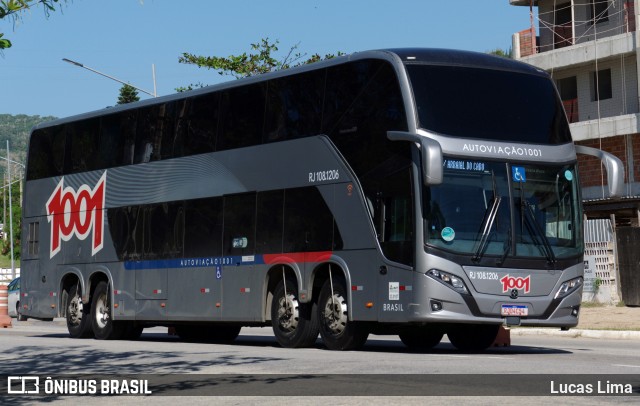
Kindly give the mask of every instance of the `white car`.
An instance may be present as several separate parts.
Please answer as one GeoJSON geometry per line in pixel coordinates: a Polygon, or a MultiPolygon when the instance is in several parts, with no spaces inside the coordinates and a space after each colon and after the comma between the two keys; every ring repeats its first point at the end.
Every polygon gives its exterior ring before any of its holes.
{"type": "Polygon", "coordinates": [[[16,317],[20,321],[24,321],[28,319],[20,314],[20,276],[11,282],[8,286],[8,314],[12,317],[16,317]]]}

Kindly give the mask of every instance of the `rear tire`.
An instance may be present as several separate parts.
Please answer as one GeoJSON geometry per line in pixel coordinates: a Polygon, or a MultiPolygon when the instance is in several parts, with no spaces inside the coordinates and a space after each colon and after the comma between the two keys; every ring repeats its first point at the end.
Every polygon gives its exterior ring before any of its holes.
{"type": "Polygon", "coordinates": [[[271,307],[271,321],[275,337],[281,346],[285,348],[296,348],[309,347],[314,345],[317,339],[319,331],[319,326],[317,312],[314,305],[310,303],[305,304],[298,301],[298,290],[296,284],[289,280],[285,280],[286,288],[286,296],[283,281],[279,282],[274,292],[271,307]]]}
{"type": "Polygon", "coordinates": [[[17,321],[27,321],[28,318],[27,317],[22,315],[21,311],[20,302],[17,302],[16,305],[16,309],[17,321]]]}
{"type": "Polygon", "coordinates": [[[115,322],[111,316],[111,303],[108,286],[107,282],[101,281],[98,284],[92,296],[91,316],[92,328],[96,339],[103,340],[115,340],[121,338],[125,330],[125,326],[123,322],[115,322]]]}
{"type": "Polygon", "coordinates": [[[424,350],[432,348],[439,344],[442,339],[444,334],[441,330],[428,327],[418,327],[409,329],[398,334],[401,340],[408,348],[424,350]]]}
{"type": "Polygon", "coordinates": [[[318,312],[318,318],[320,325],[320,333],[325,346],[331,350],[352,350],[361,348],[365,343],[369,334],[367,327],[364,323],[360,323],[349,320],[349,304],[347,298],[346,282],[341,278],[334,278],[333,287],[333,297],[332,292],[331,280],[327,280],[321,290],[319,295],[317,308],[318,312]]]}
{"type": "Polygon", "coordinates": [[[450,341],[458,350],[470,352],[483,351],[492,345],[496,338],[500,325],[487,324],[469,325],[460,324],[451,327],[447,334],[450,341]]]}
{"type": "Polygon", "coordinates": [[[73,285],[66,293],[66,322],[69,333],[72,338],[90,338],[93,334],[91,327],[90,312],[90,303],[83,303],[79,290],[77,285],[73,285]]]}

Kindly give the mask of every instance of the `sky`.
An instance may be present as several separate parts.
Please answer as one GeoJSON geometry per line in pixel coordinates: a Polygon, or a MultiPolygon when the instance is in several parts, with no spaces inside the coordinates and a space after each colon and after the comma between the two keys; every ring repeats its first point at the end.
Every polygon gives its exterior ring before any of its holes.
{"type": "MultiPolygon", "coordinates": [[[[496,48],[510,49],[512,34],[530,26],[528,7],[510,6],[508,0],[238,0],[230,1],[206,0],[69,0],[47,18],[41,7],[23,13],[19,21],[0,20],[0,30],[14,45],[0,54],[0,114],[21,114],[64,117],[104,108],[116,104],[121,84],[85,69],[62,61],[64,57],[153,93],[152,65],[155,66],[157,92],[159,96],[175,93],[175,88],[195,83],[214,84],[235,79],[230,76],[221,76],[215,71],[178,63],[178,58],[185,52],[208,56],[226,56],[248,52],[251,44],[267,37],[280,42],[280,59],[296,43],[300,51],[309,55],[341,52],[350,53],[374,49],[408,47],[448,48],[485,52],[496,48]]],[[[141,100],[150,97],[140,91],[141,100]]]]}

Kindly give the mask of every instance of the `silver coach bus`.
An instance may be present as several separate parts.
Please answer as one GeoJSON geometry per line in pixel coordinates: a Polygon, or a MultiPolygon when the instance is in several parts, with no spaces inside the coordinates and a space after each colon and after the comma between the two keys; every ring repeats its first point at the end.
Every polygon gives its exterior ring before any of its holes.
{"type": "Polygon", "coordinates": [[[319,334],[328,349],[343,350],[362,347],[369,334],[397,334],[408,347],[431,348],[445,335],[460,350],[481,350],[491,345],[501,324],[572,328],[578,321],[583,279],[583,232],[576,152],[599,156],[607,166],[610,192],[616,196],[622,185],[620,160],[600,151],[574,146],[564,112],[552,80],[543,71],[515,61],[477,53],[444,50],[406,49],[363,52],[306,66],[63,119],[35,127],[30,139],[23,210],[22,313],[30,318],[66,317],[70,336],[104,339],[136,339],[146,326],[170,326],[185,340],[228,341],[236,338],[242,326],[271,326],[282,347],[313,346],[319,334]]]}

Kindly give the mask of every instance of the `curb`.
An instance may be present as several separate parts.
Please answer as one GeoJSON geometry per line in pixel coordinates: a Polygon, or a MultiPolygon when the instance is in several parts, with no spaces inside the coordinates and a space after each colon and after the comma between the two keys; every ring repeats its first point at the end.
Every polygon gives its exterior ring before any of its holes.
{"type": "Polygon", "coordinates": [[[606,339],[635,340],[640,340],[640,331],[601,330],[595,330],[573,329],[566,331],[556,329],[536,328],[512,328],[510,331],[512,335],[520,336],[531,335],[543,335],[570,338],[583,338],[606,339]]]}

